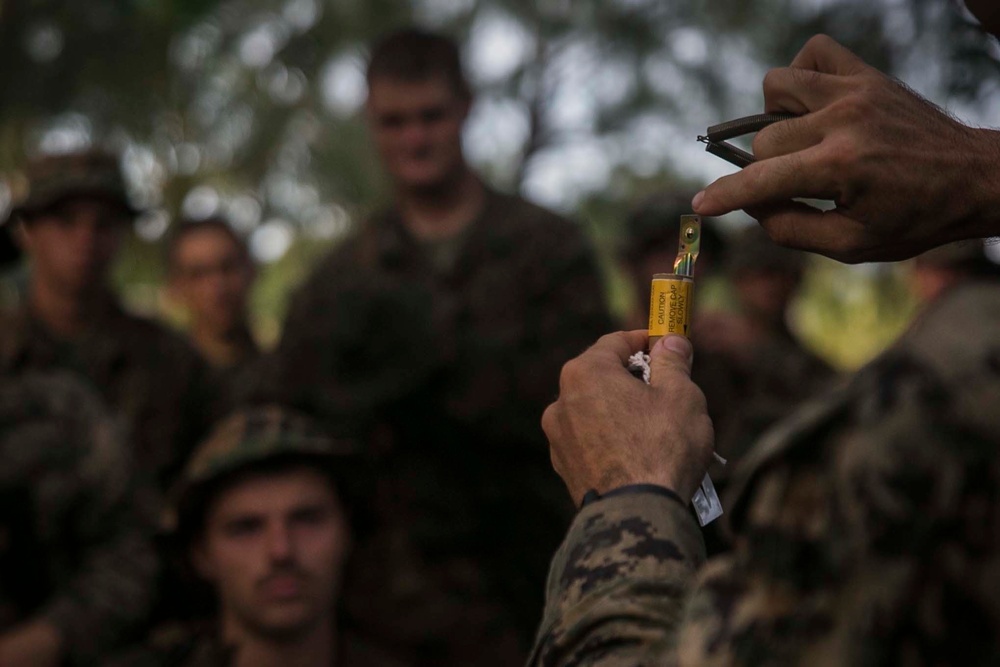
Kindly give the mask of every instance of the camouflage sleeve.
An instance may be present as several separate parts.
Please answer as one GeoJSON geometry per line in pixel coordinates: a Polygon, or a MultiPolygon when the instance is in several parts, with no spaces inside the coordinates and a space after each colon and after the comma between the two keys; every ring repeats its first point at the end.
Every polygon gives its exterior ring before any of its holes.
{"type": "Polygon", "coordinates": [[[135,487],[135,480],[117,428],[97,400],[82,388],[68,389],[61,382],[59,387],[40,383],[36,388],[46,390],[54,414],[49,418],[63,422],[65,438],[58,445],[74,442],[80,454],[72,470],[59,470],[51,463],[53,473],[50,486],[74,487],[72,492],[55,492],[49,497],[40,489],[38,503],[53,505],[73,505],[54,509],[52,515],[60,515],[67,534],[59,538],[59,544],[72,545],[73,554],[50,554],[46,556],[61,560],[59,584],[39,614],[58,629],[64,641],[64,651],[74,664],[92,659],[122,640],[144,620],[150,608],[157,563],[149,538],[152,504],[141,500],[135,487]]]}
{"type": "Polygon", "coordinates": [[[566,539],[554,558],[550,571],[543,622],[529,665],[543,666],[570,665],[626,666],[675,664],[677,637],[699,567],[705,560],[702,537],[689,510],[674,500],[653,494],[643,493],[607,498],[584,508],[576,517],[566,539]]]}

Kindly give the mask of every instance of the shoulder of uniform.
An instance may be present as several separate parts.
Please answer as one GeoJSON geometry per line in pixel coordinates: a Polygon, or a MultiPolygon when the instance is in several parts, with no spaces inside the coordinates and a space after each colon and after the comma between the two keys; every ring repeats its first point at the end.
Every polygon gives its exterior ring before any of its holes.
{"type": "Polygon", "coordinates": [[[118,325],[134,340],[151,349],[169,354],[170,363],[176,363],[180,360],[186,359],[194,362],[201,359],[199,354],[183,335],[166,325],[154,319],[128,312],[122,311],[117,319],[118,325]]]}
{"type": "Polygon", "coordinates": [[[178,667],[194,665],[215,665],[227,664],[207,657],[219,655],[220,647],[208,631],[180,623],[172,623],[165,626],[155,629],[141,645],[128,649],[120,654],[109,664],[113,667],[178,667]]]}
{"type": "Polygon", "coordinates": [[[954,288],[944,295],[921,315],[901,338],[895,347],[899,353],[909,355],[931,368],[945,381],[958,380],[971,374],[987,371],[995,374],[1000,373],[1000,282],[976,282],[954,288]]]}

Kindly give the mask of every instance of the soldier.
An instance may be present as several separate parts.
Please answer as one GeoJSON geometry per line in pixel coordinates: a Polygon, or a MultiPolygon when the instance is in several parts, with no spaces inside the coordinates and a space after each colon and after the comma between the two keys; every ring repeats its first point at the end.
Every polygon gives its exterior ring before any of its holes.
{"type": "Polygon", "coordinates": [[[85,153],[42,157],[27,167],[30,190],[8,219],[30,262],[31,271],[26,301],[14,311],[0,315],[0,371],[10,374],[32,370],[60,368],[79,373],[99,389],[109,406],[124,418],[137,467],[164,487],[183,461],[186,446],[196,441],[204,422],[204,367],[194,351],[163,327],[124,312],[108,286],[108,273],[126,229],[137,212],[129,203],[116,157],[89,151],[85,153]]]}
{"type": "Polygon", "coordinates": [[[425,664],[515,664],[524,659],[540,605],[546,564],[571,513],[549,463],[537,422],[556,389],[557,368],[609,326],[596,265],[585,238],[573,224],[522,199],[493,191],[468,167],[461,150],[461,130],[472,101],[455,44],[444,37],[408,29],[383,39],[373,50],[368,69],[367,119],[395,196],[394,207],[374,217],[324,261],[293,302],[275,361],[279,379],[265,383],[286,390],[283,397],[358,435],[383,458],[372,536],[359,544],[361,566],[351,579],[348,604],[365,628],[409,650],[425,664]]]}
{"type": "MultiPolygon", "coordinates": [[[[758,437],[773,423],[792,412],[797,405],[826,388],[833,381],[833,369],[802,345],[788,326],[788,309],[799,289],[805,269],[807,255],[774,244],[760,227],[753,225],[738,233],[728,246],[726,268],[736,299],[737,312],[718,311],[698,312],[695,318],[692,340],[699,350],[699,366],[705,356],[712,357],[710,367],[723,370],[726,377],[716,381],[725,385],[723,404],[705,385],[699,384],[706,393],[716,436],[715,445],[719,454],[734,463],[738,462],[758,437]]],[[[713,477],[723,484],[732,467],[713,468],[713,477]]],[[[693,377],[698,380],[699,372],[695,371],[693,377]]]]}
{"type": "Polygon", "coordinates": [[[70,374],[29,372],[18,378],[0,374],[0,665],[7,667],[53,667],[64,664],[91,664],[106,651],[126,640],[149,611],[157,564],[150,541],[152,508],[137,497],[129,459],[116,425],[97,397],[70,374]]]}
{"type": "Polygon", "coordinates": [[[113,659],[115,667],[196,667],[294,665],[352,667],[397,665],[395,658],[342,630],[338,612],[344,565],[352,549],[349,511],[363,489],[357,446],[331,438],[310,419],[273,405],[242,409],[221,422],[209,438],[196,449],[179,483],[169,517],[174,543],[194,573],[211,586],[218,612],[212,622],[170,626],[157,630],[146,645],[113,659]]]}
{"type": "Polygon", "coordinates": [[[986,256],[983,240],[975,239],[955,242],[923,253],[914,259],[910,277],[911,291],[921,304],[930,304],[955,287],[970,281],[997,279],[1000,274],[1000,267],[986,256]]]}
{"type": "MultiPolygon", "coordinates": [[[[623,367],[628,355],[644,346],[645,331],[610,335],[564,369],[560,398],[543,417],[554,461],[575,500],[585,503],[552,566],[545,617],[531,665],[874,664],[996,664],[1000,659],[998,586],[993,575],[1000,560],[1000,541],[992,526],[1000,512],[996,481],[1000,476],[997,358],[1000,335],[1000,292],[992,285],[969,285],[952,290],[933,305],[891,350],[856,375],[849,385],[814,403],[768,433],[747,457],[739,474],[740,500],[730,514],[737,536],[734,554],[705,563],[699,534],[686,506],[711,458],[712,431],[700,393],[688,378],[693,348],[683,337],[665,337],[653,348],[652,386],[641,385],[623,367]]],[[[950,237],[998,232],[997,132],[964,127],[824,36],[807,43],[790,69],[769,73],[765,90],[769,110],[798,105],[839,113],[808,115],[758,141],[760,166],[714,184],[695,200],[703,213],[721,213],[729,204],[753,206],[761,193],[776,200],[812,194],[811,185],[827,179],[866,183],[865,190],[829,189],[857,196],[837,212],[820,214],[772,200],[761,221],[777,238],[845,258],[904,257],[950,237]],[[793,138],[809,127],[824,129],[815,139],[853,150],[824,152],[793,138]],[[868,157],[883,152],[890,157],[874,173],[866,171],[868,157]],[[798,170],[771,164],[796,155],[798,170]],[[941,151],[913,139],[918,136],[940,143],[941,151]],[[919,164],[906,151],[917,148],[919,164]]]]}
{"type": "Polygon", "coordinates": [[[248,300],[255,276],[255,268],[245,242],[223,218],[215,217],[200,221],[181,221],[170,238],[167,254],[171,293],[189,314],[191,341],[212,368],[221,373],[230,375],[258,356],[259,352],[248,323],[248,300]]]}

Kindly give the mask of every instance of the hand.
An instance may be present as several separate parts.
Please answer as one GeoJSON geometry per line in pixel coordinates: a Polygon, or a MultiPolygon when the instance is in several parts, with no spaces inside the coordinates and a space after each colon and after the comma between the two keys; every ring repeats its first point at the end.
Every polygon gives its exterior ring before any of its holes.
{"type": "Polygon", "coordinates": [[[715,181],[695,197],[692,208],[701,215],[714,216],[744,208],[757,219],[776,243],[816,252],[847,262],[905,259],[948,241],[994,235],[1000,231],[1000,201],[996,176],[1000,168],[1000,133],[966,127],[898,82],[871,67],[827,36],[813,37],[788,67],[770,71],[763,82],[766,111],[785,111],[804,115],[769,126],[757,134],[752,147],[759,160],[740,172],[715,181]],[[838,208],[826,212],[792,201],[793,197],[833,200],[838,208]]]}
{"type": "Polygon", "coordinates": [[[62,641],[58,630],[48,622],[41,620],[36,620],[13,628],[0,634],[0,664],[4,667],[57,667],[61,662],[62,641]]]}
{"type": "Polygon", "coordinates": [[[645,330],[607,334],[587,351],[564,366],[560,378],[560,397],[543,413],[542,426],[549,440],[553,465],[564,481],[574,501],[579,505],[584,494],[592,488],[602,493],[627,484],[650,483],[667,487],[685,499],[691,499],[702,480],[712,456],[713,432],[703,393],[690,379],[692,348],[688,339],[674,335],[662,338],[651,352],[651,384],[647,385],[630,374],[626,368],[628,357],[645,348],[648,334],[645,330]]]}

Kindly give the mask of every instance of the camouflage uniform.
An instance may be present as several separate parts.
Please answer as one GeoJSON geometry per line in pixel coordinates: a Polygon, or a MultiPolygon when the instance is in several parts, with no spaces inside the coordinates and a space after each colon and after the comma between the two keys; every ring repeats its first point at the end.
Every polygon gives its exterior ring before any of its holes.
{"type": "Polygon", "coordinates": [[[141,509],[150,505],[137,501],[129,461],[115,426],[96,396],[68,374],[29,374],[17,379],[0,375],[0,633],[32,619],[42,618],[57,627],[64,641],[66,655],[73,664],[88,664],[115,643],[121,642],[149,610],[157,563],[149,539],[152,517],[141,509]]]}
{"type": "MultiPolygon", "coordinates": [[[[133,456],[139,471],[156,479],[163,490],[181,466],[188,447],[198,440],[208,422],[207,372],[199,357],[182,339],[158,324],[125,313],[109,293],[85,332],[69,341],[56,338],[32,312],[30,301],[0,313],[0,373],[10,374],[61,369],[79,374],[100,391],[107,404],[126,421],[128,441],[135,449],[133,456]]],[[[15,192],[17,201],[6,224],[30,214],[37,214],[66,199],[81,196],[109,199],[132,216],[139,212],[130,205],[117,157],[96,151],[45,157],[27,165],[28,192],[15,192]]]]}
{"type": "Polygon", "coordinates": [[[376,217],[323,263],[295,299],[274,364],[280,377],[270,385],[287,389],[284,398],[363,438],[382,459],[374,522],[359,545],[359,568],[349,580],[348,607],[367,631],[384,633],[386,640],[410,647],[429,664],[509,664],[523,659],[536,623],[547,564],[573,512],[552,469],[538,420],[556,392],[559,367],[610,327],[592,254],[575,225],[520,199],[488,191],[485,209],[457,241],[426,248],[406,232],[395,212],[376,217]]]}
{"type": "Polygon", "coordinates": [[[166,489],[179,469],[190,447],[204,430],[210,406],[207,397],[207,371],[195,352],[180,338],[154,322],[127,314],[110,297],[102,316],[95,320],[86,332],[71,341],[57,340],[31,312],[27,305],[14,312],[0,314],[0,373],[12,374],[59,369],[73,372],[86,379],[103,394],[105,400],[124,420],[136,463],[141,472],[157,480],[159,488],[166,489]]]}
{"type": "MultiPolygon", "coordinates": [[[[105,663],[105,667],[228,667],[232,665],[237,654],[235,649],[221,641],[219,629],[213,625],[179,625],[162,630],[143,647],[129,651],[105,663]]],[[[338,667],[405,667],[406,663],[400,661],[393,655],[349,633],[345,633],[337,638],[338,653],[334,664],[338,667]]]]}
{"type": "Polygon", "coordinates": [[[976,284],[954,290],[924,315],[896,346],[858,374],[847,387],[809,405],[771,431],[756,445],[739,473],[740,500],[731,513],[737,539],[734,554],[704,563],[701,538],[687,508],[657,495],[625,495],[599,501],[581,510],[552,566],[544,621],[531,665],[750,665],[997,664],[1000,660],[1000,587],[995,576],[1000,562],[1000,495],[1000,289],[976,284]]]}
{"type": "MultiPolygon", "coordinates": [[[[289,459],[330,471],[336,481],[336,490],[341,502],[350,507],[361,503],[371,479],[365,475],[358,447],[352,442],[332,438],[313,421],[297,413],[273,405],[241,409],[220,423],[212,434],[195,450],[174,492],[164,526],[173,538],[172,544],[183,556],[197,533],[207,507],[225,480],[250,468],[265,475],[269,465],[289,459]]],[[[215,619],[182,623],[169,623],[155,630],[145,644],[120,654],[106,664],[110,667],[222,667],[233,664],[237,650],[222,641],[220,629],[215,619]]],[[[394,655],[349,631],[337,633],[338,654],[336,664],[340,667],[394,667],[401,664],[394,655]]]]}

